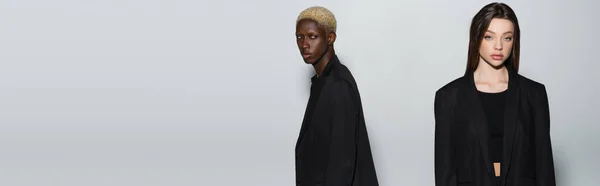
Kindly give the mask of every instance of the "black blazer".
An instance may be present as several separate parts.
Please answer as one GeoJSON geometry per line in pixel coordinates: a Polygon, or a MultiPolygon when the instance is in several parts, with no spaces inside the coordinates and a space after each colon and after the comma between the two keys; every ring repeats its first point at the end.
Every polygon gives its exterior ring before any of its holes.
{"type": "MultiPolygon", "coordinates": [[[[435,101],[435,186],[456,186],[460,185],[485,186],[497,185],[494,174],[493,165],[488,152],[488,142],[489,136],[486,119],[480,103],[472,72],[445,85],[436,92],[435,101]]],[[[555,186],[555,176],[550,136],[550,124],[548,100],[544,85],[524,77],[509,68],[509,82],[506,99],[504,122],[504,131],[503,162],[501,166],[501,178],[500,185],[507,186],[555,186]]]]}
{"type": "Polygon", "coordinates": [[[295,150],[296,158],[296,184],[303,186],[374,186],[378,185],[362,109],[359,92],[355,81],[349,70],[334,56],[326,66],[321,76],[312,78],[311,92],[308,104],[295,150]]]}

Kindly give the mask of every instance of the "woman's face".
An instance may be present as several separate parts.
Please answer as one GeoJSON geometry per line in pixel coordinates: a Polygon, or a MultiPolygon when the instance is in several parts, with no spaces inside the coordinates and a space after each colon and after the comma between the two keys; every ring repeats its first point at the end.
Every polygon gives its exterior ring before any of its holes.
{"type": "Polygon", "coordinates": [[[479,49],[480,58],[479,62],[485,62],[493,67],[498,68],[502,65],[511,54],[512,49],[513,45],[514,25],[511,21],[507,19],[493,18],[490,23],[489,26],[484,35],[479,49]]]}

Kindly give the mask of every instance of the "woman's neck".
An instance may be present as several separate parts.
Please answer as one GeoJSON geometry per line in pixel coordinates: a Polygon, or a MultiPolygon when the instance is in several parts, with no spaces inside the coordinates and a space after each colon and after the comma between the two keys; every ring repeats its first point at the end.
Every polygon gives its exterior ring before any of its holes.
{"type": "Polygon", "coordinates": [[[481,61],[478,66],[473,75],[475,83],[477,90],[484,92],[494,93],[501,92],[505,91],[508,87],[509,76],[507,67],[503,65],[499,68],[495,68],[490,65],[484,61],[481,61]]]}
{"type": "Polygon", "coordinates": [[[508,81],[508,72],[507,68],[503,65],[503,66],[499,68],[495,68],[488,64],[484,61],[483,61],[481,62],[480,62],[477,68],[474,72],[474,80],[477,82],[489,83],[493,84],[498,83],[507,83],[508,81]]]}

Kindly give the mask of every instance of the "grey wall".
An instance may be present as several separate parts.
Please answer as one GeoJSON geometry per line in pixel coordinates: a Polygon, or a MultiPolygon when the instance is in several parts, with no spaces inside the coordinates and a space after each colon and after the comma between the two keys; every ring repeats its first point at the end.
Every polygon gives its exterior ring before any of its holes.
{"type": "MultiPolygon", "coordinates": [[[[325,5],[338,17],[337,53],[355,75],[361,92],[377,169],[381,185],[433,185],[433,96],[439,87],[462,75],[466,60],[469,24],[472,16],[489,1],[385,1],[381,0],[291,1],[262,0],[258,1],[127,0],[113,1],[100,0],[0,1],[0,185],[22,186],[57,185],[124,185],[294,185],[294,148],[308,96],[309,78],[313,73],[311,67],[303,63],[295,45],[295,18],[302,9],[314,5],[325,5]]],[[[521,74],[545,84],[549,95],[553,144],[559,185],[596,185],[600,179],[598,133],[600,129],[599,95],[600,74],[597,54],[600,49],[598,1],[572,0],[568,1],[506,1],[517,13],[522,29],[521,74]]]]}

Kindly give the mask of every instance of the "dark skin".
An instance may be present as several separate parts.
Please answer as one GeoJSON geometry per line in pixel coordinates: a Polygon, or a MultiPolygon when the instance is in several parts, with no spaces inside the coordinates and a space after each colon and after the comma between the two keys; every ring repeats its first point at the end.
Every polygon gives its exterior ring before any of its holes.
{"type": "Polygon", "coordinates": [[[333,44],[336,40],[336,36],[335,32],[326,33],[326,31],[318,25],[314,20],[305,19],[298,22],[296,26],[296,33],[297,45],[299,49],[305,63],[313,65],[317,76],[320,76],[325,67],[331,59],[335,54],[333,44]]]}

